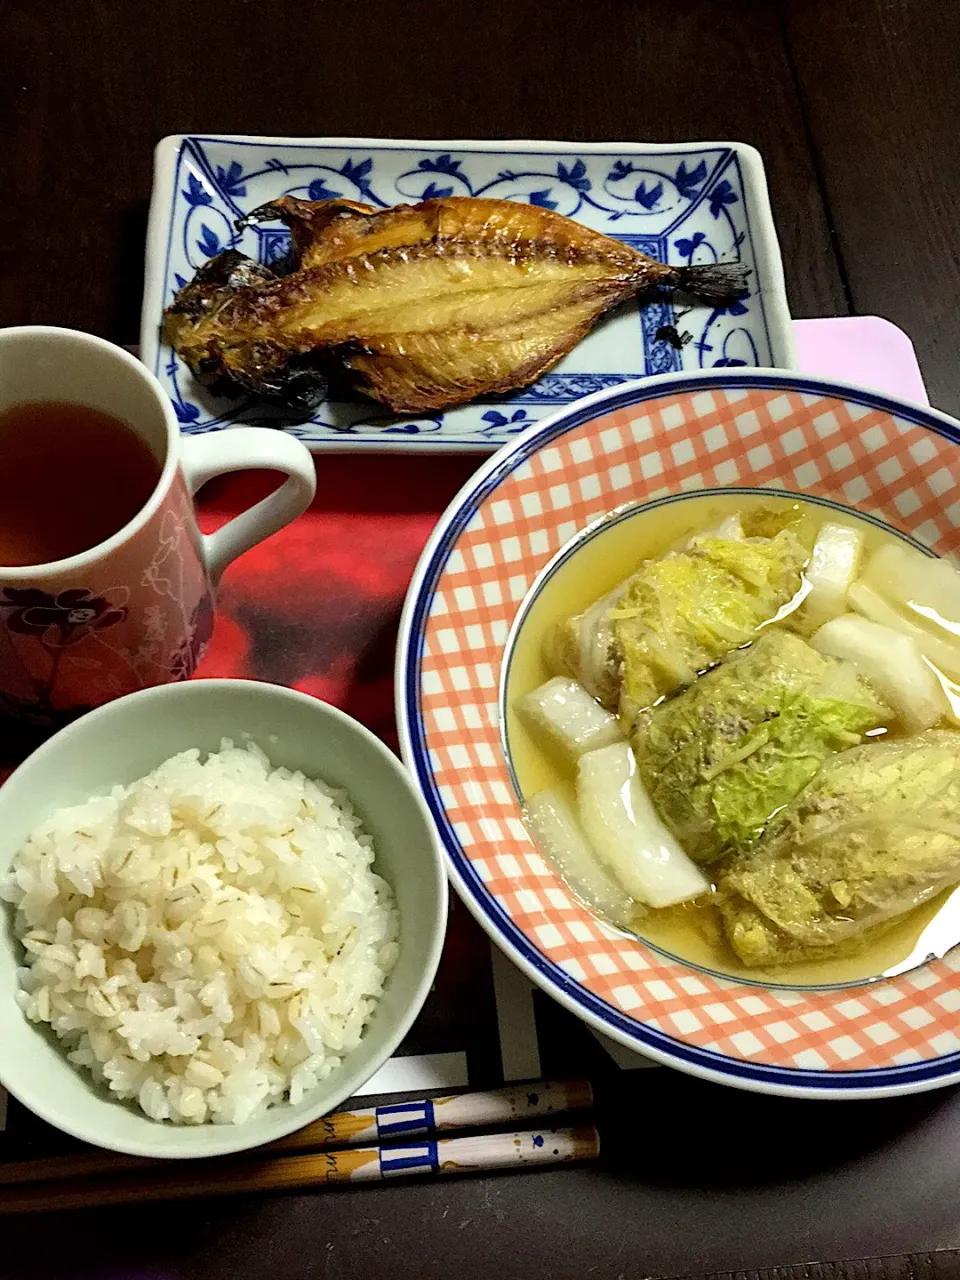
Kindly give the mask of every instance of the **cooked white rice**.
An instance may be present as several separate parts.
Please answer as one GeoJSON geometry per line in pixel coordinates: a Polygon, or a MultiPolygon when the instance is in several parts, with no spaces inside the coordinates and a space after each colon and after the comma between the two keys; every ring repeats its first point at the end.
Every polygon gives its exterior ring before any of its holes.
{"type": "Polygon", "coordinates": [[[55,813],[30,835],[0,886],[0,896],[17,906],[16,930],[27,954],[17,998],[28,1019],[49,1024],[77,1063],[122,1099],[135,1099],[151,1119],[190,1123],[241,1123],[286,1097],[294,1104],[357,1046],[398,952],[398,922],[391,888],[371,869],[375,851],[346,795],[286,769],[275,769],[255,745],[240,749],[226,739],[203,763],[197,749],[178,754],[132,785],[55,813]]]}

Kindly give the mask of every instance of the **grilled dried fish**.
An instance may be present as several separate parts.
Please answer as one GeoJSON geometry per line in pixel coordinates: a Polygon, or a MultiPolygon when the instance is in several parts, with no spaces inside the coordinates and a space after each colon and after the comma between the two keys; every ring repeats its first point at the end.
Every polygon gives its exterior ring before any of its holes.
{"type": "Polygon", "coordinates": [[[473,198],[434,199],[383,210],[341,199],[310,202],[287,196],[250,214],[240,222],[281,219],[291,228],[292,271],[279,278],[232,250],[218,256],[178,293],[165,318],[168,340],[197,376],[236,386],[295,409],[309,408],[323,397],[330,372],[346,372],[354,386],[399,413],[449,408],[485,394],[506,392],[532,382],[566,355],[607,310],[633,295],[677,288],[719,305],[745,293],[746,270],[740,265],[671,267],[548,209],[508,201],[473,198]]]}

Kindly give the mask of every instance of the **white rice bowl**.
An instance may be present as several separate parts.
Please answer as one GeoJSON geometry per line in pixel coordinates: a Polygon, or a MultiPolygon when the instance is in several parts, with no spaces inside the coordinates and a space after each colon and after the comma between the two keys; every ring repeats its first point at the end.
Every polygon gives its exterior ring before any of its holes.
{"type": "Polygon", "coordinates": [[[25,952],[17,1000],[29,1020],[49,1024],[76,1066],[88,1070],[118,1098],[134,1100],[149,1118],[185,1124],[242,1124],[284,1099],[296,1104],[357,1046],[398,955],[398,917],[391,888],[373,870],[374,849],[346,795],[288,769],[273,769],[261,750],[226,740],[202,762],[196,749],[173,756],[143,779],[53,814],[30,834],[0,884],[0,896],[17,906],[15,930],[25,952]]]}

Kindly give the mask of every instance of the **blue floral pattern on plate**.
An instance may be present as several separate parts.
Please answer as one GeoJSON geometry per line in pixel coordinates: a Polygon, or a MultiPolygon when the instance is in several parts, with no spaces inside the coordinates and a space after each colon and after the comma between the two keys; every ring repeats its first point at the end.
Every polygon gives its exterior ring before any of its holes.
{"type": "Polygon", "coordinates": [[[787,305],[759,157],[749,148],[728,144],[643,145],[553,144],[436,144],[186,136],[166,139],[159,146],[147,257],[147,277],[141,340],[142,357],[164,384],[185,433],[211,432],[238,422],[279,424],[313,448],[489,452],[535,421],[578,398],[643,375],[715,367],[788,365],[793,362],[787,305]],[[159,318],[178,288],[214,255],[232,246],[268,265],[286,256],[289,236],[281,225],[235,229],[236,220],[259,205],[288,193],[315,200],[341,196],[382,207],[434,197],[480,195],[522,201],[557,211],[622,240],[656,258],[678,264],[742,260],[752,268],[750,296],[726,308],[695,307],[681,312],[670,297],[627,303],[602,321],[554,370],[508,397],[493,397],[442,413],[398,418],[368,399],[324,403],[308,419],[295,422],[251,399],[217,397],[200,385],[161,338],[159,318]],[[675,326],[684,340],[679,349],[659,333],[666,326],[675,326]]]}

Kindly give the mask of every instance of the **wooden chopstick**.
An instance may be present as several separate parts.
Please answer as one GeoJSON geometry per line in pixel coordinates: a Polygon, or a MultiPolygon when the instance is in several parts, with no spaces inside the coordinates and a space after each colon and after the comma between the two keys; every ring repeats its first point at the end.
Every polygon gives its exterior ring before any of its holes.
{"type": "Polygon", "coordinates": [[[255,1160],[226,1158],[213,1162],[155,1162],[152,1171],[45,1182],[14,1189],[0,1196],[0,1216],[55,1210],[96,1207],[255,1192],[290,1190],[421,1175],[447,1175],[503,1169],[534,1168],[597,1158],[600,1138],[593,1125],[572,1128],[487,1134],[439,1140],[428,1139],[411,1145],[356,1148],[299,1156],[255,1160]]]}
{"type": "MultiPolygon", "coordinates": [[[[562,1082],[542,1081],[490,1091],[481,1091],[331,1114],[245,1156],[256,1158],[278,1152],[314,1152],[372,1142],[383,1142],[445,1131],[515,1123],[589,1109],[593,1100],[592,1086],[585,1079],[562,1082]]],[[[99,1151],[64,1156],[0,1164],[0,1187],[169,1169],[171,1162],[99,1151]]],[[[227,1159],[241,1157],[212,1157],[200,1160],[204,1170],[227,1159]]]]}

